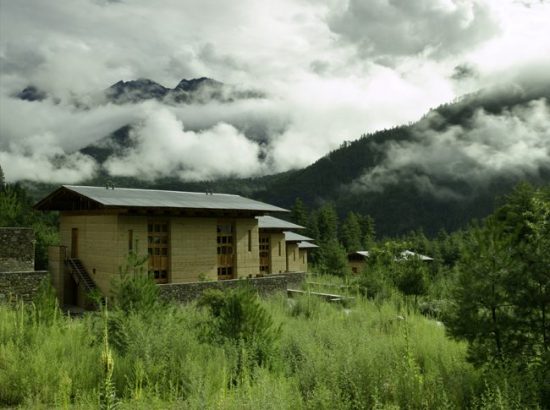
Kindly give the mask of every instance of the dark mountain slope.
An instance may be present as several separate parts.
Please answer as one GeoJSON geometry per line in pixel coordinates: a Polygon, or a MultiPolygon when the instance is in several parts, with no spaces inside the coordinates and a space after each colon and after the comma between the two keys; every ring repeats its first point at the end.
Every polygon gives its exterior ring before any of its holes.
{"type": "MultiPolygon", "coordinates": [[[[494,116],[505,115],[511,111],[527,107],[530,102],[543,98],[550,102],[550,85],[542,86],[494,90],[470,95],[452,104],[445,104],[432,111],[415,124],[380,131],[343,145],[307,168],[271,177],[266,182],[265,186],[255,193],[256,197],[284,206],[291,206],[297,196],[302,198],[307,205],[316,206],[325,201],[333,202],[342,216],[351,210],[373,216],[381,234],[395,234],[422,227],[427,233],[434,233],[443,228],[450,230],[463,226],[471,219],[484,217],[492,211],[496,200],[509,192],[519,182],[526,179],[535,184],[550,184],[550,163],[541,166],[529,174],[504,172],[487,178],[482,186],[459,175],[453,176],[430,173],[421,167],[415,168],[410,166],[401,173],[398,180],[380,187],[372,186],[362,189],[356,182],[388,160],[392,148],[401,144],[422,146],[426,129],[434,133],[445,132],[452,128],[468,132],[480,110],[494,116]],[[453,193],[454,197],[438,197],[409,182],[412,174],[417,179],[427,180],[440,188],[453,193]]],[[[550,129],[545,148],[550,151],[550,129]]]]}

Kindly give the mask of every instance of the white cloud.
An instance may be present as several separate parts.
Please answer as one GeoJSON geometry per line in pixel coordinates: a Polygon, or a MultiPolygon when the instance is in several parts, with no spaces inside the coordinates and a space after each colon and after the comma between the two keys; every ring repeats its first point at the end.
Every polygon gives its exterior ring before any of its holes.
{"type": "Polygon", "coordinates": [[[414,55],[422,53],[441,55],[447,55],[468,49],[494,36],[498,31],[498,24],[492,17],[490,8],[483,1],[431,0],[377,0],[366,2],[359,0],[349,0],[345,11],[334,13],[330,20],[330,27],[346,40],[358,45],[361,53],[371,56],[391,56],[414,55]]]}
{"type": "Polygon", "coordinates": [[[11,143],[6,151],[0,148],[0,160],[7,181],[25,179],[43,182],[64,183],[74,183],[94,176],[98,166],[92,158],[78,153],[67,155],[54,144],[55,138],[52,134],[43,134],[26,138],[17,144],[11,143]],[[10,165],[5,168],[5,164],[10,165]]]}
{"type": "Polygon", "coordinates": [[[474,189],[483,189],[496,177],[537,175],[541,167],[547,167],[550,163],[550,106],[544,98],[495,116],[480,110],[474,116],[469,127],[453,126],[441,132],[433,129],[432,124],[437,124],[438,118],[427,117],[414,132],[414,139],[403,142],[390,142],[383,162],[367,172],[353,184],[352,188],[367,191],[382,191],[387,185],[402,184],[414,184],[418,189],[443,198],[459,198],[461,193],[450,188],[450,183],[456,183],[474,189]]]}
{"type": "Polygon", "coordinates": [[[123,176],[138,176],[144,179],[150,180],[163,176],[177,176],[186,180],[205,180],[227,176],[234,176],[238,177],[258,174],[261,170],[258,160],[260,152],[258,145],[241,134],[231,125],[220,123],[209,129],[199,132],[185,131],[181,122],[166,108],[152,104],[147,106],[149,112],[142,125],[133,132],[132,137],[135,147],[130,149],[121,157],[111,157],[104,166],[112,175],[123,176]]]}
{"type": "MultiPolygon", "coordinates": [[[[549,4],[536,2],[529,8],[510,0],[375,0],[368,8],[356,1],[313,0],[245,0],[238,2],[221,2],[212,0],[112,1],[98,0],[14,1],[0,0],[0,148],[4,153],[2,164],[10,180],[28,177],[16,159],[24,153],[29,160],[35,152],[24,145],[25,139],[48,135],[57,152],[70,153],[92,143],[127,123],[141,123],[136,154],[141,160],[153,134],[143,131],[153,126],[194,142],[189,146],[203,157],[218,155],[207,146],[220,134],[229,153],[244,149],[247,160],[225,169],[212,160],[199,165],[189,159],[183,172],[175,160],[166,162],[164,170],[155,164],[155,175],[174,171],[183,178],[220,175],[226,171],[238,176],[274,172],[308,165],[343,142],[375,130],[417,120],[424,112],[461,94],[524,71],[523,63],[550,68],[548,60],[541,62],[545,53],[550,56],[549,4]],[[265,91],[268,98],[238,101],[228,104],[212,103],[150,109],[149,104],[96,106],[94,95],[119,80],[149,78],[171,88],[183,78],[206,76],[231,84],[265,91]],[[59,99],[33,103],[18,101],[10,96],[32,83],[59,99]],[[475,67],[476,76],[452,80],[453,69],[460,64],[475,67]],[[84,101],[90,108],[76,109],[73,101],[84,101]],[[262,161],[253,152],[260,150],[262,161]],[[253,140],[250,146],[243,136],[253,140]]],[[[47,175],[47,163],[35,160],[36,173],[47,175]]],[[[141,174],[141,168],[126,161],[128,169],[141,174]]],[[[109,162],[113,170],[125,171],[115,165],[120,158],[109,162]]]]}

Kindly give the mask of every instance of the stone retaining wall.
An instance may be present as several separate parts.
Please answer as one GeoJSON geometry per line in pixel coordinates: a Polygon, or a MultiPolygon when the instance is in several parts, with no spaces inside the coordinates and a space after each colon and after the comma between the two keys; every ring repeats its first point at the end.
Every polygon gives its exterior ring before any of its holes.
{"type": "Polygon", "coordinates": [[[32,228],[10,227],[0,227],[0,272],[5,272],[28,271],[34,270],[35,246],[35,236],[32,228]]]}
{"type": "Polygon", "coordinates": [[[176,284],[163,284],[159,285],[161,297],[178,301],[179,302],[188,303],[200,297],[203,292],[208,289],[218,289],[222,290],[230,288],[235,288],[244,283],[248,284],[256,290],[259,294],[263,296],[279,292],[286,292],[287,288],[291,288],[298,287],[305,279],[305,273],[298,273],[281,274],[255,278],[228,280],[222,281],[200,282],[196,282],[176,284]]]}
{"type": "Polygon", "coordinates": [[[37,294],[41,282],[48,277],[48,271],[36,271],[15,272],[0,272],[0,303],[15,300],[16,298],[28,302],[32,301],[37,294]]]}

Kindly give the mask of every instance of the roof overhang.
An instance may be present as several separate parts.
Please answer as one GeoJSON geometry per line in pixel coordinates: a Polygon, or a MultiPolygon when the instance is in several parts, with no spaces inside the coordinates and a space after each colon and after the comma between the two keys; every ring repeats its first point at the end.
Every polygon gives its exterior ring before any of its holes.
{"type": "Polygon", "coordinates": [[[305,229],[305,227],[293,223],[285,220],[273,217],[274,216],[265,215],[263,216],[257,216],[259,229],[264,230],[268,230],[281,231],[295,229],[305,229]]]}
{"type": "Polygon", "coordinates": [[[89,211],[107,209],[139,211],[155,211],[172,212],[191,211],[215,213],[231,213],[244,214],[252,216],[261,215],[267,212],[288,212],[288,210],[275,206],[236,195],[207,193],[115,188],[85,187],[64,185],[56,190],[34,205],[35,209],[45,211],[55,210],[60,211],[89,211]]]}
{"type": "Polygon", "coordinates": [[[298,234],[294,232],[289,231],[285,231],[284,233],[286,242],[297,242],[308,241],[312,241],[315,239],[302,235],[298,234]]]}
{"type": "Polygon", "coordinates": [[[316,245],[306,241],[303,241],[298,243],[298,248],[301,249],[313,249],[318,248],[320,247],[316,245]]]}

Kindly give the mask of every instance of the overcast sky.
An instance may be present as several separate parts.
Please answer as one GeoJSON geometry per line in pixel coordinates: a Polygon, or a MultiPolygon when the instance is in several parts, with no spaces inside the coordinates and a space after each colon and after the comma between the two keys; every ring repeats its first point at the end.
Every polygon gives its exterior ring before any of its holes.
{"type": "MultiPolygon", "coordinates": [[[[263,0],[222,1],[218,0],[0,0],[0,162],[9,182],[24,178],[57,182],[75,182],[93,175],[97,167],[93,160],[74,152],[128,123],[135,124],[135,148],[123,156],[110,159],[106,165],[113,174],[153,177],[175,174],[193,180],[230,175],[242,176],[257,175],[306,166],[347,140],[357,139],[360,134],[417,120],[429,109],[465,93],[503,81],[515,81],[533,69],[550,72],[550,2],[541,0],[263,0]],[[223,104],[215,103],[174,107],[151,102],[135,105],[90,105],[89,109],[76,108],[74,101],[93,101],[93,95],[120,80],[148,78],[172,88],[183,78],[211,77],[228,84],[262,90],[267,98],[223,104]],[[32,83],[53,97],[38,103],[17,100],[12,95],[32,83]],[[260,127],[268,142],[260,145],[249,131],[260,127]]],[[[545,106],[537,110],[547,116],[545,106]]]]}

